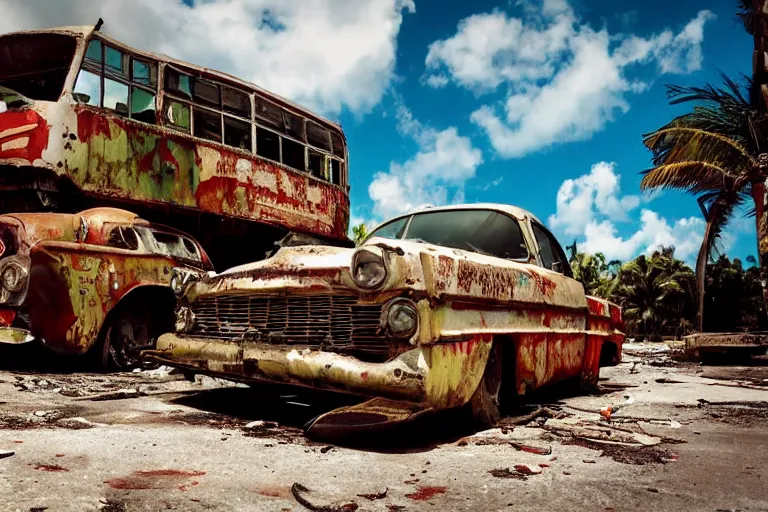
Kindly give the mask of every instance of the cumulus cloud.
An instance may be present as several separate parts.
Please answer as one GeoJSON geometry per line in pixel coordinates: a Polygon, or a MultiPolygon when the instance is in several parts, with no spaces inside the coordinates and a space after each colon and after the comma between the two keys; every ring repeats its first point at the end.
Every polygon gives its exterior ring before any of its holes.
{"type": "Polygon", "coordinates": [[[265,0],[193,0],[189,6],[180,0],[58,0],[54,2],[12,0],[3,4],[3,15],[0,19],[0,33],[17,30],[67,25],[93,25],[100,16],[105,20],[103,31],[124,42],[142,49],[161,53],[232,74],[329,115],[337,114],[345,108],[356,113],[365,113],[378,103],[392,79],[396,57],[396,41],[404,13],[416,11],[413,0],[313,0],[303,1],[265,0]]]}
{"type": "MultiPolygon", "coordinates": [[[[565,180],[559,188],[556,199],[556,213],[549,218],[549,223],[556,233],[577,239],[580,250],[591,253],[602,252],[609,259],[628,260],[642,253],[650,253],[662,246],[675,246],[677,257],[692,264],[702,243],[705,221],[697,216],[668,220],[650,208],[640,208],[639,216],[631,215],[640,205],[654,200],[651,196],[621,195],[621,176],[616,172],[614,163],[600,162],[593,165],[590,172],[574,179],[565,180]],[[625,236],[620,235],[619,224],[638,226],[636,231],[625,236]]],[[[723,237],[722,248],[726,251],[733,247],[743,224],[737,222],[738,229],[728,231],[723,237]]]]}
{"type": "Polygon", "coordinates": [[[605,28],[598,31],[581,22],[565,0],[541,0],[541,9],[533,9],[531,2],[520,17],[511,17],[501,11],[473,15],[461,21],[454,36],[431,43],[425,62],[427,70],[425,84],[444,86],[446,79],[480,94],[503,89],[506,99],[501,105],[487,104],[472,112],[471,119],[487,133],[493,146],[501,156],[518,157],[554,144],[587,139],[629,108],[627,95],[644,91],[648,84],[631,76],[637,64],[655,65],[657,73],[687,73],[700,69],[702,59],[701,46],[705,24],[715,17],[710,11],[702,10],[677,33],[667,30],[647,37],[609,33],[605,28]]]}
{"type": "Polygon", "coordinates": [[[580,246],[583,251],[593,253],[602,252],[610,259],[628,260],[642,253],[650,253],[662,246],[675,246],[675,257],[690,263],[694,260],[701,245],[705,224],[704,220],[698,217],[692,217],[674,220],[671,223],[654,211],[649,209],[641,209],[639,223],[640,227],[636,232],[627,237],[622,237],[617,234],[617,229],[612,221],[606,220],[599,222],[593,221],[586,226],[584,232],[584,241],[580,246]]]}
{"type": "Polygon", "coordinates": [[[593,165],[589,173],[574,179],[568,179],[563,182],[558,191],[556,201],[556,213],[549,218],[549,224],[554,229],[560,229],[565,235],[577,235],[583,233],[586,227],[600,217],[606,217],[613,221],[628,221],[627,213],[639,206],[641,198],[635,195],[620,195],[620,176],[615,173],[615,163],[600,162],[593,165]]]}
{"type": "Polygon", "coordinates": [[[404,135],[413,139],[419,145],[416,154],[404,163],[392,162],[388,172],[376,172],[368,190],[370,199],[374,202],[373,212],[378,218],[383,219],[427,205],[440,205],[453,202],[458,203],[464,201],[464,183],[474,177],[477,168],[483,161],[482,152],[473,146],[469,138],[460,135],[455,127],[450,127],[440,131],[424,125],[413,117],[412,113],[404,105],[399,104],[397,114],[399,131],[404,135]]]}

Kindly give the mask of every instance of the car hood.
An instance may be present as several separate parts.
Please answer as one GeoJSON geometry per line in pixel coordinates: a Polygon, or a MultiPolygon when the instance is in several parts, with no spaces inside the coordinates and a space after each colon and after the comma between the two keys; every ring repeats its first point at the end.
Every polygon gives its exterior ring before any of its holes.
{"type": "Polygon", "coordinates": [[[372,238],[360,247],[352,249],[321,245],[283,247],[268,259],[232,268],[219,274],[209,274],[191,287],[187,299],[192,300],[201,295],[232,293],[351,293],[367,296],[389,296],[405,293],[430,297],[434,299],[497,302],[538,302],[544,304],[586,308],[586,299],[581,284],[560,274],[529,264],[426,243],[378,238],[372,238]],[[380,289],[373,291],[358,288],[352,279],[350,268],[355,252],[364,248],[375,248],[381,251],[387,263],[388,277],[380,289]]]}

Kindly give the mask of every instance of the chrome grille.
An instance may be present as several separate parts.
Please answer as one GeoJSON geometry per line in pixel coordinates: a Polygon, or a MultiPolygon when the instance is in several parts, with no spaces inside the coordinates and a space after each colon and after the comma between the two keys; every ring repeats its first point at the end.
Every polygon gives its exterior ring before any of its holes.
{"type": "Polygon", "coordinates": [[[268,297],[243,294],[202,297],[190,305],[195,317],[195,326],[190,334],[203,337],[230,340],[250,339],[258,342],[285,345],[298,345],[338,352],[371,356],[377,360],[386,359],[389,353],[387,341],[380,327],[381,305],[359,304],[357,295],[275,296],[268,297]]]}

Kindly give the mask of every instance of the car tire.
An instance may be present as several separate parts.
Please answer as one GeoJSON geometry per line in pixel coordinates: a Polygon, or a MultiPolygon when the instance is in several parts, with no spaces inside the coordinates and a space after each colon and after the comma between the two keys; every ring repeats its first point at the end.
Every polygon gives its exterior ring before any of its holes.
{"type": "Polygon", "coordinates": [[[139,366],[140,360],[140,351],[154,347],[155,340],[152,334],[152,316],[146,308],[132,303],[131,307],[122,307],[117,310],[113,310],[104,327],[104,334],[101,347],[101,366],[104,371],[128,371],[139,366]]]}
{"type": "Polygon", "coordinates": [[[473,426],[479,429],[491,428],[498,424],[502,416],[501,411],[501,396],[503,372],[502,343],[494,342],[492,346],[483,376],[468,404],[468,408],[473,426]]]}

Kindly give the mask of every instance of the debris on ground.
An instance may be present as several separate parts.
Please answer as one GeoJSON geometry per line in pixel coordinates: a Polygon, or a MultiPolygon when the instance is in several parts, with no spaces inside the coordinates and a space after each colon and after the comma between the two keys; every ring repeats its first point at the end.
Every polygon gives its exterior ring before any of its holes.
{"type": "Polygon", "coordinates": [[[387,496],[388,490],[388,488],[386,488],[382,491],[377,493],[361,494],[357,494],[358,497],[360,497],[373,501],[381,499],[383,499],[387,496]]]}
{"type": "Polygon", "coordinates": [[[309,510],[315,512],[355,512],[359,507],[359,505],[353,501],[341,504],[321,505],[316,505],[311,502],[304,496],[313,492],[300,483],[294,483],[291,487],[291,491],[293,496],[297,502],[309,510]]]}
{"type": "Polygon", "coordinates": [[[6,458],[14,455],[15,453],[14,451],[4,450],[0,450],[0,459],[6,458]]]}
{"type": "Polygon", "coordinates": [[[141,396],[147,396],[147,393],[137,388],[133,389],[120,389],[116,391],[93,396],[87,397],[87,400],[92,401],[121,400],[126,399],[137,398],[141,396]]]}
{"type": "Polygon", "coordinates": [[[634,403],[634,398],[629,395],[625,395],[625,401],[621,403],[613,405],[606,406],[600,409],[600,414],[606,421],[610,421],[613,414],[624,408],[625,406],[634,403]]]}
{"type": "Polygon", "coordinates": [[[478,446],[493,445],[507,445],[519,451],[540,455],[551,455],[552,451],[550,446],[541,447],[517,441],[511,438],[508,431],[505,432],[503,428],[495,428],[472,435],[461,438],[455,444],[458,446],[465,446],[471,443],[478,446]]]}

